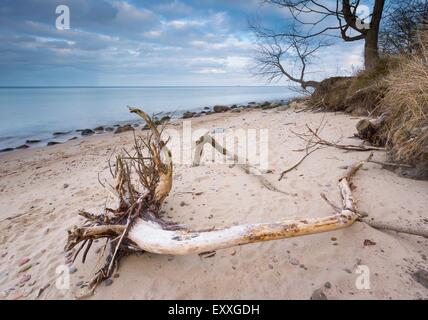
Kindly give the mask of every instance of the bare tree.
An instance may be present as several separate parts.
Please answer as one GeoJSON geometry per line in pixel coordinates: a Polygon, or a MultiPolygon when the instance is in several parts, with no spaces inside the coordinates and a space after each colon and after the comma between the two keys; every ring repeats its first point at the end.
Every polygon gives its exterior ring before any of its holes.
{"type": "Polygon", "coordinates": [[[309,87],[316,87],[319,83],[313,80],[304,80],[307,73],[307,67],[311,62],[314,55],[321,47],[329,45],[329,43],[322,40],[315,42],[308,39],[304,39],[293,36],[286,37],[272,37],[261,42],[258,45],[253,73],[265,77],[270,81],[284,77],[288,80],[298,83],[305,91],[309,87]]]}
{"type": "Polygon", "coordinates": [[[418,37],[418,31],[427,27],[428,19],[428,1],[424,0],[404,0],[398,4],[397,4],[385,18],[380,35],[380,47],[383,52],[391,54],[413,54],[420,50],[420,43],[418,37]]]}
{"type": "Polygon", "coordinates": [[[379,36],[380,24],[385,5],[385,0],[372,0],[373,4],[369,12],[364,12],[367,6],[363,6],[359,0],[333,0],[329,1],[313,0],[265,0],[263,2],[288,9],[293,18],[293,26],[292,31],[283,31],[279,32],[258,26],[256,33],[258,37],[268,39],[286,37],[291,37],[303,39],[313,39],[320,36],[326,36],[340,38],[348,42],[361,40],[365,40],[364,55],[365,68],[369,69],[375,66],[379,58],[378,42],[379,36]],[[294,32],[294,30],[307,30],[304,32],[294,32]],[[365,13],[364,17],[359,17],[360,13],[365,13]]]}

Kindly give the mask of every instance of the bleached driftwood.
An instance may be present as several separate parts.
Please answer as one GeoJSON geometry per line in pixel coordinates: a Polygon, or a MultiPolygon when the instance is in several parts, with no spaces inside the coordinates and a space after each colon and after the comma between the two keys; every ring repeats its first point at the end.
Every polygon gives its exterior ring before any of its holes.
{"type": "MultiPolygon", "coordinates": [[[[116,179],[115,189],[119,199],[119,206],[117,210],[107,209],[105,213],[97,215],[81,213],[87,220],[84,225],[72,228],[69,232],[68,241],[65,249],[70,250],[80,243],[84,242],[77,251],[76,256],[85,245],[84,260],[94,239],[107,238],[110,243],[110,250],[105,265],[90,282],[89,286],[93,288],[101,281],[110,277],[121,256],[133,252],[145,251],[160,254],[184,255],[201,253],[251,243],[281,239],[335,230],[349,226],[359,217],[351,189],[351,179],[366,161],[361,161],[350,167],[346,175],[339,180],[338,184],[342,200],[342,206],[333,206],[335,213],[326,217],[289,220],[274,222],[240,225],[218,230],[190,230],[162,219],[159,212],[163,201],[170,192],[172,185],[172,169],[171,153],[161,139],[160,133],[150,118],[141,110],[131,108],[131,112],[138,114],[145,120],[152,133],[140,143],[135,139],[134,151],[117,157],[116,171],[113,175],[116,179]],[[132,174],[137,175],[140,185],[136,185],[131,178],[132,174]],[[149,155],[143,155],[143,148],[149,155]]],[[[228,152],[222,149],[223,155],[228,152]]]]}

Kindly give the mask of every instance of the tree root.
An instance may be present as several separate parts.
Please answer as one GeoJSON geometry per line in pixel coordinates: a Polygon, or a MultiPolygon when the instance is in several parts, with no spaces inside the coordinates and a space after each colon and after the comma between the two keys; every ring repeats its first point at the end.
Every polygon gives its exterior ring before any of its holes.
{"type": "Polygon", "coordinates": [[[426,228],[411,226],[406,226],[400,225],[396,223],[381,222],[372,220],[367,218],[361,218],[360,221],[363,222],[376,229],[384,230],[393,231],[400,233],[404,233],[419,236],[426,238],[428,238],[428,229],[426,228]]]}

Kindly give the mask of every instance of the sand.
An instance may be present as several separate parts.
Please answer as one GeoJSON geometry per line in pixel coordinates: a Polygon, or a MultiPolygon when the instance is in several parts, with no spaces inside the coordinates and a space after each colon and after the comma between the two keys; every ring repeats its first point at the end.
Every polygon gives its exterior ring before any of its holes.
{"type": "MultiPolygon", "coordinates": [[[[359,221],[350,227],[333,232],[248,245],[217,251],[213,257],[187,256],[165,256],[147,253],[124,258],[111,285],[100,284],[92,299],[309,299],[315,290],[321,288],[328,299],[428,299],[428,289],[411,276],[418,269],[427,270],[428,238],[377,230],[359,221]],[[369,288],[357,286],[361,270],[369,272],[369,288]],[[364,245],[365,240],[370,240],[373,245],[364,245]]],[[[94,250],[102,247],[103,241],[96,242],[85,264],[75,261],[68,290],[55,284],[66,261],[64,249],[68,229],[81,221],[77,214],[79,209],[98,212],[113,199],[98,183],[98,173],[102,179],[108,176],[107,160],[114,148],[132,146],[133,134],[128,132],[120,134],[100,134],[54,146],[0,154],[0,299],[72,299],[81,292],[80,283],[90,279],[104,261],[94,250]]],[[[352,138],[358,118],[343,114],[297,113],[290,109],[283,111],[272,109],[217,114],[191,119],[193,128],[269,129],[269,173],[265,175],[272,184],[290,194],[273,192],[264,188],[254,176],[246,174],[236,166],[209,163],[199,167],[182,164],[175,164],[173,189],[164,205],[165,217],[194,228],[224,227],[241,223],[264,222],[303,217],[323,217],[333,211],[319,196],[322,191],[335,201],[339,201],[337,182],[347,165],[366,158],[368,154],[325,148],[312,154],[295,170],[289,172],[282,181],[278,181],[280,172],[294,164],[304,153],[295,151],[305,145],[289,131],[304,131],[306,123],[316,128],[323,119],[328,123],[322,131],[322,137],[331,140],[342,138],[342,143],[359,144],[360,140],[352,138]]],[[[356,175],[354,182],[358,208],[375,220],[428,227],[428,182],[402,178],[370,162],[356,175]]],[[[384,153],[380,151],[374,155],[376,160],[384,160],[384,153]]],[[[177,120],[170,128],[180,129],[182,120],[177,120]]]]}

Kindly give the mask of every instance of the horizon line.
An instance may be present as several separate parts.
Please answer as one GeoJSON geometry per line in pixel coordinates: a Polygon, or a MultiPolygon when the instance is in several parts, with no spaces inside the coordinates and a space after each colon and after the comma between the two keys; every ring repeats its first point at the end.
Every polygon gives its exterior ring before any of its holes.
{"type": "Polygon", "coordinates": [[[34,89],[41,88],[166,88],[173,87],[171,88],[182,87],[287,87],[287,85],[282,85],[151,85],[153,86],[147,85],[134,85],[136,86],[128,85],[122,85],[100,86],[86,86],[82,85],[62,86],[0,86],[0,89],[15,89],[36,88],[34,89]]]}

